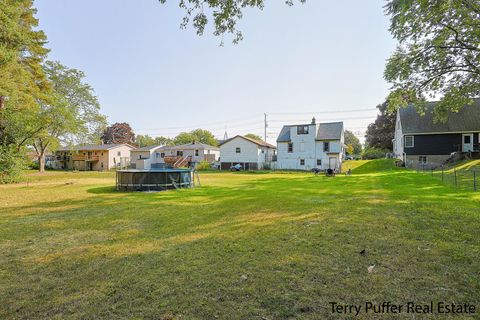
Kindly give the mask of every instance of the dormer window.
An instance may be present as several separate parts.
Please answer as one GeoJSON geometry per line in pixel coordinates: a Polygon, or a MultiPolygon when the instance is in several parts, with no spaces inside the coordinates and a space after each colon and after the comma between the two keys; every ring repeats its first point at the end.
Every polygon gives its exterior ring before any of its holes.
{"type": "Polygon", "coordinates": [[[309,126],[307,125],[303,126],[297,126],[297,135],[304,135],[309,133],[309,126]]]}

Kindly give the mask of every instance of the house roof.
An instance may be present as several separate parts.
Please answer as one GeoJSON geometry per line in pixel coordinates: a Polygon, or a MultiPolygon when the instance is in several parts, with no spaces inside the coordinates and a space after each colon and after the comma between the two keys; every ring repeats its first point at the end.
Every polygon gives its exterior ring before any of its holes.
{"type": "Polygon", "coordinates": [[[162,145],[154,145],[152,146],[148,146],[137,148],[133,150],[130,151],[132,152],[136,152],[151,151],[156,149],[162,147],[162,145]]]}
{"type": "MultiPolygon", "coordinates": [[[[333,122],[331,123],[321,123],[317,124],[318,128],[316,136],[316,140],[340,140],[343,130],[343,122],[333,122]]],[[[300,124],[296,125],[284,125],[277,139],[277,142],[290,142],[291,140],[290,132],[290,128],[300,126],[313,125],[311,124],[300,124]]]]}
{"type": "Polygon", "coordinates": [[[448,117],[446,123],[435,123],[433,111],[436,102],[428,102],[426,108],[425,115],[419,115],[415,107],[411,105],[405,108],[400,108],[399,113],[403,134],[420,133],[434,133],[457,132],[465,132],[480,131],[480,99],[475,99],[473,105],[463,107],[458,113],[451,112],[448,117]]]}
{"type": "Polygon", "coordinates": [[[244,136],[238,135],[235,136],[229,139],[223,141],[220,145],[222,145],[229,142],[238,137],[242,138],[259,146],[261,146],[269,148],[276,149],[276,146],[270,144],[266,142],[262,141],[255,140],[244,136]]]}
{"type": "Polygon", "coordinates": [[[133,147],[127,144],[101,144],[99,145],[83,145],[71,146],[73,147],[68,146],[57,149],[57,151],[66,151],[77,150],[82,151],[101,150],[108,150],[113,149],[118,147],[127,146],[131,148],[133,148],[133,147]]]}
{"type": "Polygon", "coordinates": [[[343,122],[333,122],[331,123],[320,123],[319,126],[317,133],[316,140],[340,140],[342,135],[343,129],[343,122]]]}
{"type": "Polygon", "coordinates": [[[179,145],[171,146],[165,146],[158,148],[162,150],[175,149],[185,149],[183,150],[192,149],[202,149],[215,150],[219,150],[219,148],[217,147],[206,144],[195,142],[196,143],[191,143],[179,145]]]}

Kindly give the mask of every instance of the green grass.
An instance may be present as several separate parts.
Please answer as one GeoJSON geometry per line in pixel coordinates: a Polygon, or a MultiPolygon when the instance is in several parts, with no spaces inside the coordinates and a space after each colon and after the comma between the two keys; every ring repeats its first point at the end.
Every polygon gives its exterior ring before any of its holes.
{"type": "Polygon", "coordinates": [[[429,176],[393,167],[389,160],[359,162],[351,176],[338,175],[334,178],[303,173],[278,174],[220,173],[201,173],[202,188],[156,193],[126,193],[113,191],[114,177],[113,173],[49,172],[43,175],[30,174],[24,183],[0,187],[0,319],[70,318],[75,319],[314,319],[343,318],[330,313],[329,302],[354,303],[392,301],[398,303],[440,301],[477,303],[480,295],[480,193],[458,191],[429,176]],[[369,265],[375,265],[372,273],[366,272],[369,265]]]}

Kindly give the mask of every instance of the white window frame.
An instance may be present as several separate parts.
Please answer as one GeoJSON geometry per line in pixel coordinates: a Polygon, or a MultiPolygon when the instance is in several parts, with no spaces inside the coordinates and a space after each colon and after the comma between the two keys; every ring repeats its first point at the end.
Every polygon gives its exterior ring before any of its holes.
{"type": "Polygon", "coordinates": [[[326,152],[330,152],[330,142],[328,141],[324,141],[323,144],[323,151],[326,152]]]}
{"type": "Polygon", "coordinates": [[[305,159],[300,159],[299,164],[300,162],[300,166],[305,166],[305,159]],[[302,163],[303,161],[303,165],[302,163]]]}
{"type": "Polygon", "coordinates": [[[289,142],[287,145],[287,153],[292,153],[294,152],[293,147],[293,142],[289,142]],[[291,152],[290,149],[290,144],[291,146],[291,152]]]}
{"type": "Polygon", "coordinates": [[[414,148],[414,136],[412,135],[406,135],[404,138],[405,144],[404,142],[404,147],[407,148],[414,148]],[[407,138],[411,138],[411,144],[410,146],[407,142],[407,138]]]}
{"type": "Polygon", "coordinates": [[[241,153],[241,148],[240,147],[236,147],[236,153],[239,154],[241,153]]]}
{"type": "Polygon", "coordinates": [[[419,156],[418,162],[421,163],[426,164],[427,162],[427,156],[419,156]],[[424,158],[424,161],[419,160],[422,158],[424,158]]]}

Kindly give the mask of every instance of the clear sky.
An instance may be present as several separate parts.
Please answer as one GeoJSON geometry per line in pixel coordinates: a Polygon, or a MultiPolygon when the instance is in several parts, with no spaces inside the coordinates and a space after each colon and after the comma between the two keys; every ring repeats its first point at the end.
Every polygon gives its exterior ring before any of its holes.
{"type": "Polygon", "coordinates": [[[267,0],[264,10],[247,10],[239,26],[246,38],[236,46],[226,37],[224,47],[219,46],[220,40],[211,34],[211,28],[200,38],[191,27],[182,31],[179,26],[184,13],[178,6],[178,0],[167,0],[167,5],[162,5],[156,0],[97,0],[67,1],[35,0],[41,29],[47,34],[51,51],[49,59],[58,60],[69,67],[83,70],[99,98],[103,113],[107,115],[109,122],[129,122],[136,133],[171,136],[199,127],[211,130],[220,139],[226,129],[229,136],[251,132],[263,135],[263,112],[268,114],[268,142],[274,142],[282,125],[310,121],[313,115],[320,121],[344,120],[346,127],[361,135],[376,113],[373,109],[387,96],[389,85],[382,79],[385,61],[394,49],[395,43],[388,31],[389,19],[383,15],[383,0],[340,0],[336,1],[308,0],[306,4],[289,7],[281,0],[267,0]]]}

